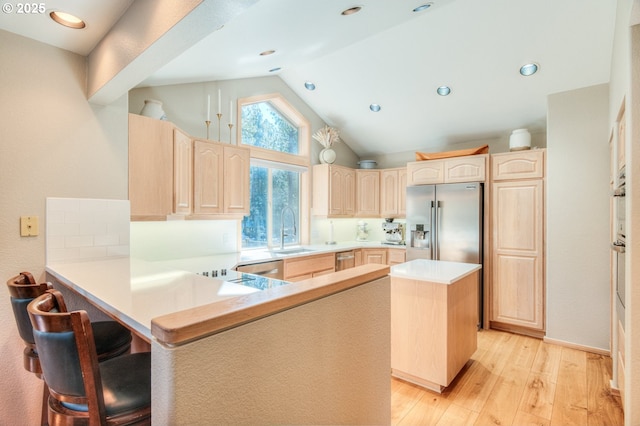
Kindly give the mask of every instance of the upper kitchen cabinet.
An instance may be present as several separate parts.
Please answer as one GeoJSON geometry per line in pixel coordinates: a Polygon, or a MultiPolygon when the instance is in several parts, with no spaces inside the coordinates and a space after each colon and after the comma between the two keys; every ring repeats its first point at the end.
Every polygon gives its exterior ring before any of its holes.
{"type": "Polygon", "coordinates": [[[532,179],[542,178],[544,174],[544,150],[527,150],[496,154],[492,155],[492,179],[495,181],[502,180],[525,179],[534,178],[532,179]]]}
{"type": "Polygon", "coordinates": [[[544,150],[505,153],[492,155],[493,180],[491,186],[492,207],[491,228],[492,277],[490,291],[491,296],[490,315],[491,327],[540,337],[544,335],[545,290],[544,279],[545,262],[544,247],[544,150]]]}
{"type": "Polygon", "coordinates": [[[357,169],[356,174],[356,216],[363,217],[379,217],[380,213],[380,172],[377,170],[365,170],[357,169]]]}
{"type": "Polygon", "coordinates": [[[174,213],[181,215],[186,215],[190,214],[192,210],[193,190],[193,143],[191,137],[177,128],[174,128],[174,213]]]}
{"type": "Polygon", "coordinates": [[[406,215],[406,197],[407,175],[407,169],[403,168],[387,169],[380,170],[380,216],[386,218],[404,218],[406,215]]]}
{"type": "Polygon", "coordinates": [[[249,214],[250,195],[249,190],[249,181],[250,153],[248,148],[208,141],[194,140],[193,166],[194,196],[193,218],[201,218],[208,219],[207,215],[244,215],[249,214]]]}
{"type": "Polygon", "coordinates": [[[355,170],[341,166],[327,164],[313,165],[313,215],[332,217],[354,217],[356,210],[356,174],[355,170]]]}
{"type": "Polygon", "coordinates": [[[166,220],[167,216],[175,214],[184,206],[189,204],[190,196],[183,192],[174,197],[174,190],[187,191],[190,184],[186,175],[191,169],[191,160],[187,145],[191,143],[184,140],[178,135],[179,140],[174,144],[174,127],[172,123],[154,119],[134,114],[129,114],[129,196],[132,220],[166,220]],[[177,177],[174,181],[174,170],[177,170],[177,177]],[[174,205],[174,199],[178,201],[174,205]]]}
{"type": "Polygon", "coordinates": [[[488,154],[476,155],[443,159],[411,162],[407,164],[407,186],[427,184],[458,183],[469,182],[484,182],[486,178],[486,174],[488,154]]]}

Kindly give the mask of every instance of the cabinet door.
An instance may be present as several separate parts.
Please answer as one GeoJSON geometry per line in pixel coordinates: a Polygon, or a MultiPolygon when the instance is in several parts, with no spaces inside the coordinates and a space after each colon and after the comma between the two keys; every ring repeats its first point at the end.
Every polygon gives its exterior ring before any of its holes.
{"type": "Polygon", "coordinates": [[[249,215],[250,201],[250,154],[248,149],[230,145],[223,145],[224,171],[224,213],[249,215]]]}
{"type": "Polygon", "coordinates": [[[544,150],[532,150],[530,151],[520,151],[505,153],[491,155],[492,167],[491,166],[493,180],[506,180],[539,178],[543,177],[544,171],[544,150]]]}
{"type": "Polygon", "coordinates": [[[389,265],[393,265],[403,263],[406,261],[406,250],[404,249],[395,248],[391,248],[387,250],[389,251],[387,256],[389,265]]]}
{"type": "Polygon", "coordinates": [[[129,114],[129,183],[129,196],[132,220],[165,220],[173,211],[173,126],[170,122],[158,120],[134,114],[129,114]]]}
{"type": "Polygon", "coordinates": [[[491,320],[541,331],[544,331],[544,288],[543,263],[543,180],[528,180],[524,181],[498,182],[493,184],[493,271],[491,320]]]}
{"type": "Polygon", "coordinates": [[[218,144],[204,141],[194,141],[194,214],[218,214],[223,212],[223,146],[218,144]]]}
{"type": "Polygon", "coordinates": [[[622,169],[626,163],[625,149],[626,131],[626,120],[623,108],[618,124],[618,170],[622,169]]]}
{"type": "Polygon", "coordinates": [[[192,192],[193,160],[192,153],[193,147],[191,137],[178,129],[174,129],[174,213],[179,214],[190,214],[192,209],[192,192]]]}
{"type": "Polygon", "coordinates": [[[345,192],[347,189],[345,185],[345,174],[342,168],[329,166],[329,190],[328,194],[329,200],[329,205],[328,214],[331,216],[340,216],[345,214],[345,192]]]}
{"type": "Polygon", "coordinates": [[[398,183],[399,187],[398,194],[398,217],[402,218],[406,217],[406,199],[407,177],[407,168],[401,168],[398,172],[398,183]]]}
{"type": "Polygon", "coordinates": [[[387,249],[362,249],[363,264],[371,264],[369,263],[387,265],[387,249]]]}
{"type": "Polygon", "coordinates": [[[479,182],[485,182],[485,166],[487,155],[478,155],[476,156],[470,156],[448,159],[444,162],[444,183],[450,183],[479,182]]]}
{"type": "Polygon", "coordinates": [[[356,170],[356,183],[357,181],[356,196],[357,202],[356,215],[363,217],[378,217],[380,213],[380,175],[379,171],[375,170],[374,171],[356,170]]]}
{"type": "Polygon", "coordinates": [[[343,212],[342,214],[348,217],[353,217],[356,213],[356,173],[354,169],[345,169],[343,171],[343,186],[342,190],[343,194],[343,212]]]}
{"type": "Polygon", "coordinates": [[[394,218],[398,217],[399,209],[399,179],[398,170],[392,169],[380,171],[380,213],[381,217],[389,217],[394,218]]]}
{"type": "Polygon", "coordinates": [[[444,183],[444,160],[429,160],[427,161],[411,162],[407,164],[407,185],[434,184],[444,183]]]}

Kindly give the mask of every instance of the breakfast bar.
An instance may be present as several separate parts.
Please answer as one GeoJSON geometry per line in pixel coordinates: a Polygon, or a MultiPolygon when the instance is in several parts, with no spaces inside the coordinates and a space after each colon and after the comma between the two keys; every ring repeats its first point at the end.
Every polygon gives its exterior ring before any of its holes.
{"type": "Polygon", "coordinates": [[[48,279],[65,294],[74,308],[87,307],[119,321],[131,329],[140,339],[149,343],[152,356],[152,422],[159,425],[238,424],[305,424],[314,423],[387,424],[390,418],[390,392],[388,375],[390,366],[389,267],[385,265],[365,265],[294,283],[273,280],[259,288],[244,284],[238,273],[216,279],[178,270],[159,263],[127,258],[108,260],[47,265],[48,279]]]}
{"type": "Polygon", "coordinates": [[[391,363],[393,376],[419,385],[439,393],[447,387],[470,358],[477,348],[478,284],[480,265],[474,264],[421,259],[417,259],[391,267],[391,363]]]}

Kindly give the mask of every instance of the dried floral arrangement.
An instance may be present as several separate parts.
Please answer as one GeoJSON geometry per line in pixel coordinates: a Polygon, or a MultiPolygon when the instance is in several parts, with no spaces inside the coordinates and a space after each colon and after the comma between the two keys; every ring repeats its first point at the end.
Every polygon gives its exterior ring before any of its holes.
{"type": "Polygon", "coordinates": [[[325,148],[331,148],[333,144],[334,144],[340,141],[339,132],[337,129],[330,127],[325,125],[325,127],[317,131],[312,137],[316,140],[325,148]]]}

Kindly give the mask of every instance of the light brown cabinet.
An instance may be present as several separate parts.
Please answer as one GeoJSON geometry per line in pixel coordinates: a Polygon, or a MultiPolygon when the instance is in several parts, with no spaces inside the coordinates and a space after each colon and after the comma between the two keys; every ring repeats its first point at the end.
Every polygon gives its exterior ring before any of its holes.
{"type": "Polygon", "coordinates": [[[362,264],[370,264],[370,263],[387,265],[387,258],[388,250],[385,248],[362,248],[362,264]]]}
{"type": "Polygon", "coordinates": [[[174,213],[182,215],[186,215],[190,214],[192,210],[193,188],[193,164],[192,160],[193,145],[191,137],[175,127],[174,132],[174,165],[173,169],[174,173],[174,213]]]}
{"type": "Polygon", "coordinates": [[[407,262],[406,261],[406,248],[389,248],[387,255],[388,264],[393,265],[407,262]]]}
{"type": "Polygon", "coordinates": [[[284,280],[294,282],[333,272],[335,272],[335,253],[324,253],[326,254],[313,255],[284,259],[284,280]]]}
{"type": "Polygon", "coordinates": [[[313,166],[313,214],[316,215],[330,217],[354,217],[356,210],[356,175],[355,170],[346,167],[326,164],[322,164],[313,166]]]}
{"type": "Polygon", "coordinates": [[[492,256],[491,309],[490,319],[492,327],[524,332],[535,335],[543,335],[545,330],[544,315],[545,310],[544,287],[544,206],[543,151],[538,152],[516,152],[492,156],[492,166],[494,181],[491,186],[492,202],[492,235],[491,244],[492,256]],[[508,176],[517,178],[512,180],[506,180],[508,176]],[[523,175],[528,178],[517,179],[523,175]],[[540,178],[529,178],[533,175],[540,178]]]}
{"type": "Polygon", "coordinates": [[[486,179],[486,163],[488,160],[488,154],[477,155],[451,158],[446,159],[411,162],[407,164],[407,185],[437,184],[448,183],[477,182],[484,182],[486,179]]]}
{"type": "Polygon", "coordinates": [[[380,170],[380,216],[386,218],[400,218],[406,216],[406,192],[407,172],[406,168],[397,168],[393,169],[386,169],[380,170]]]}
{"type": "Polygon", "coordinates": [[[249,181],[250,153],[247,148],[207,141],[195,140],[194,145],[194,202],[193,215],[202,215],[219,214],[242,215],[249,214],[249,181]]]}
{"type": "Polygon", "coordinates": [[[190,200],[189,190],[190,180],[187,176],[191,166],[187,143],[180,134],[174,135],[174,127],[172,123],[165,121],[157,120],[135,114],[129,114],[129,196],[132,220],[166,220],[167,216],[182,212],[183,208],[189,206],[190,200]],[[175,143],[174,136],[178,137],[175,143]]]}
{"type": "Polygon", "coordinates": [[[365,170],[357,169],[356,174],[356,216],[361,217],[378,217],[380,214],[380,172],[377,170],[365,170]]]}

